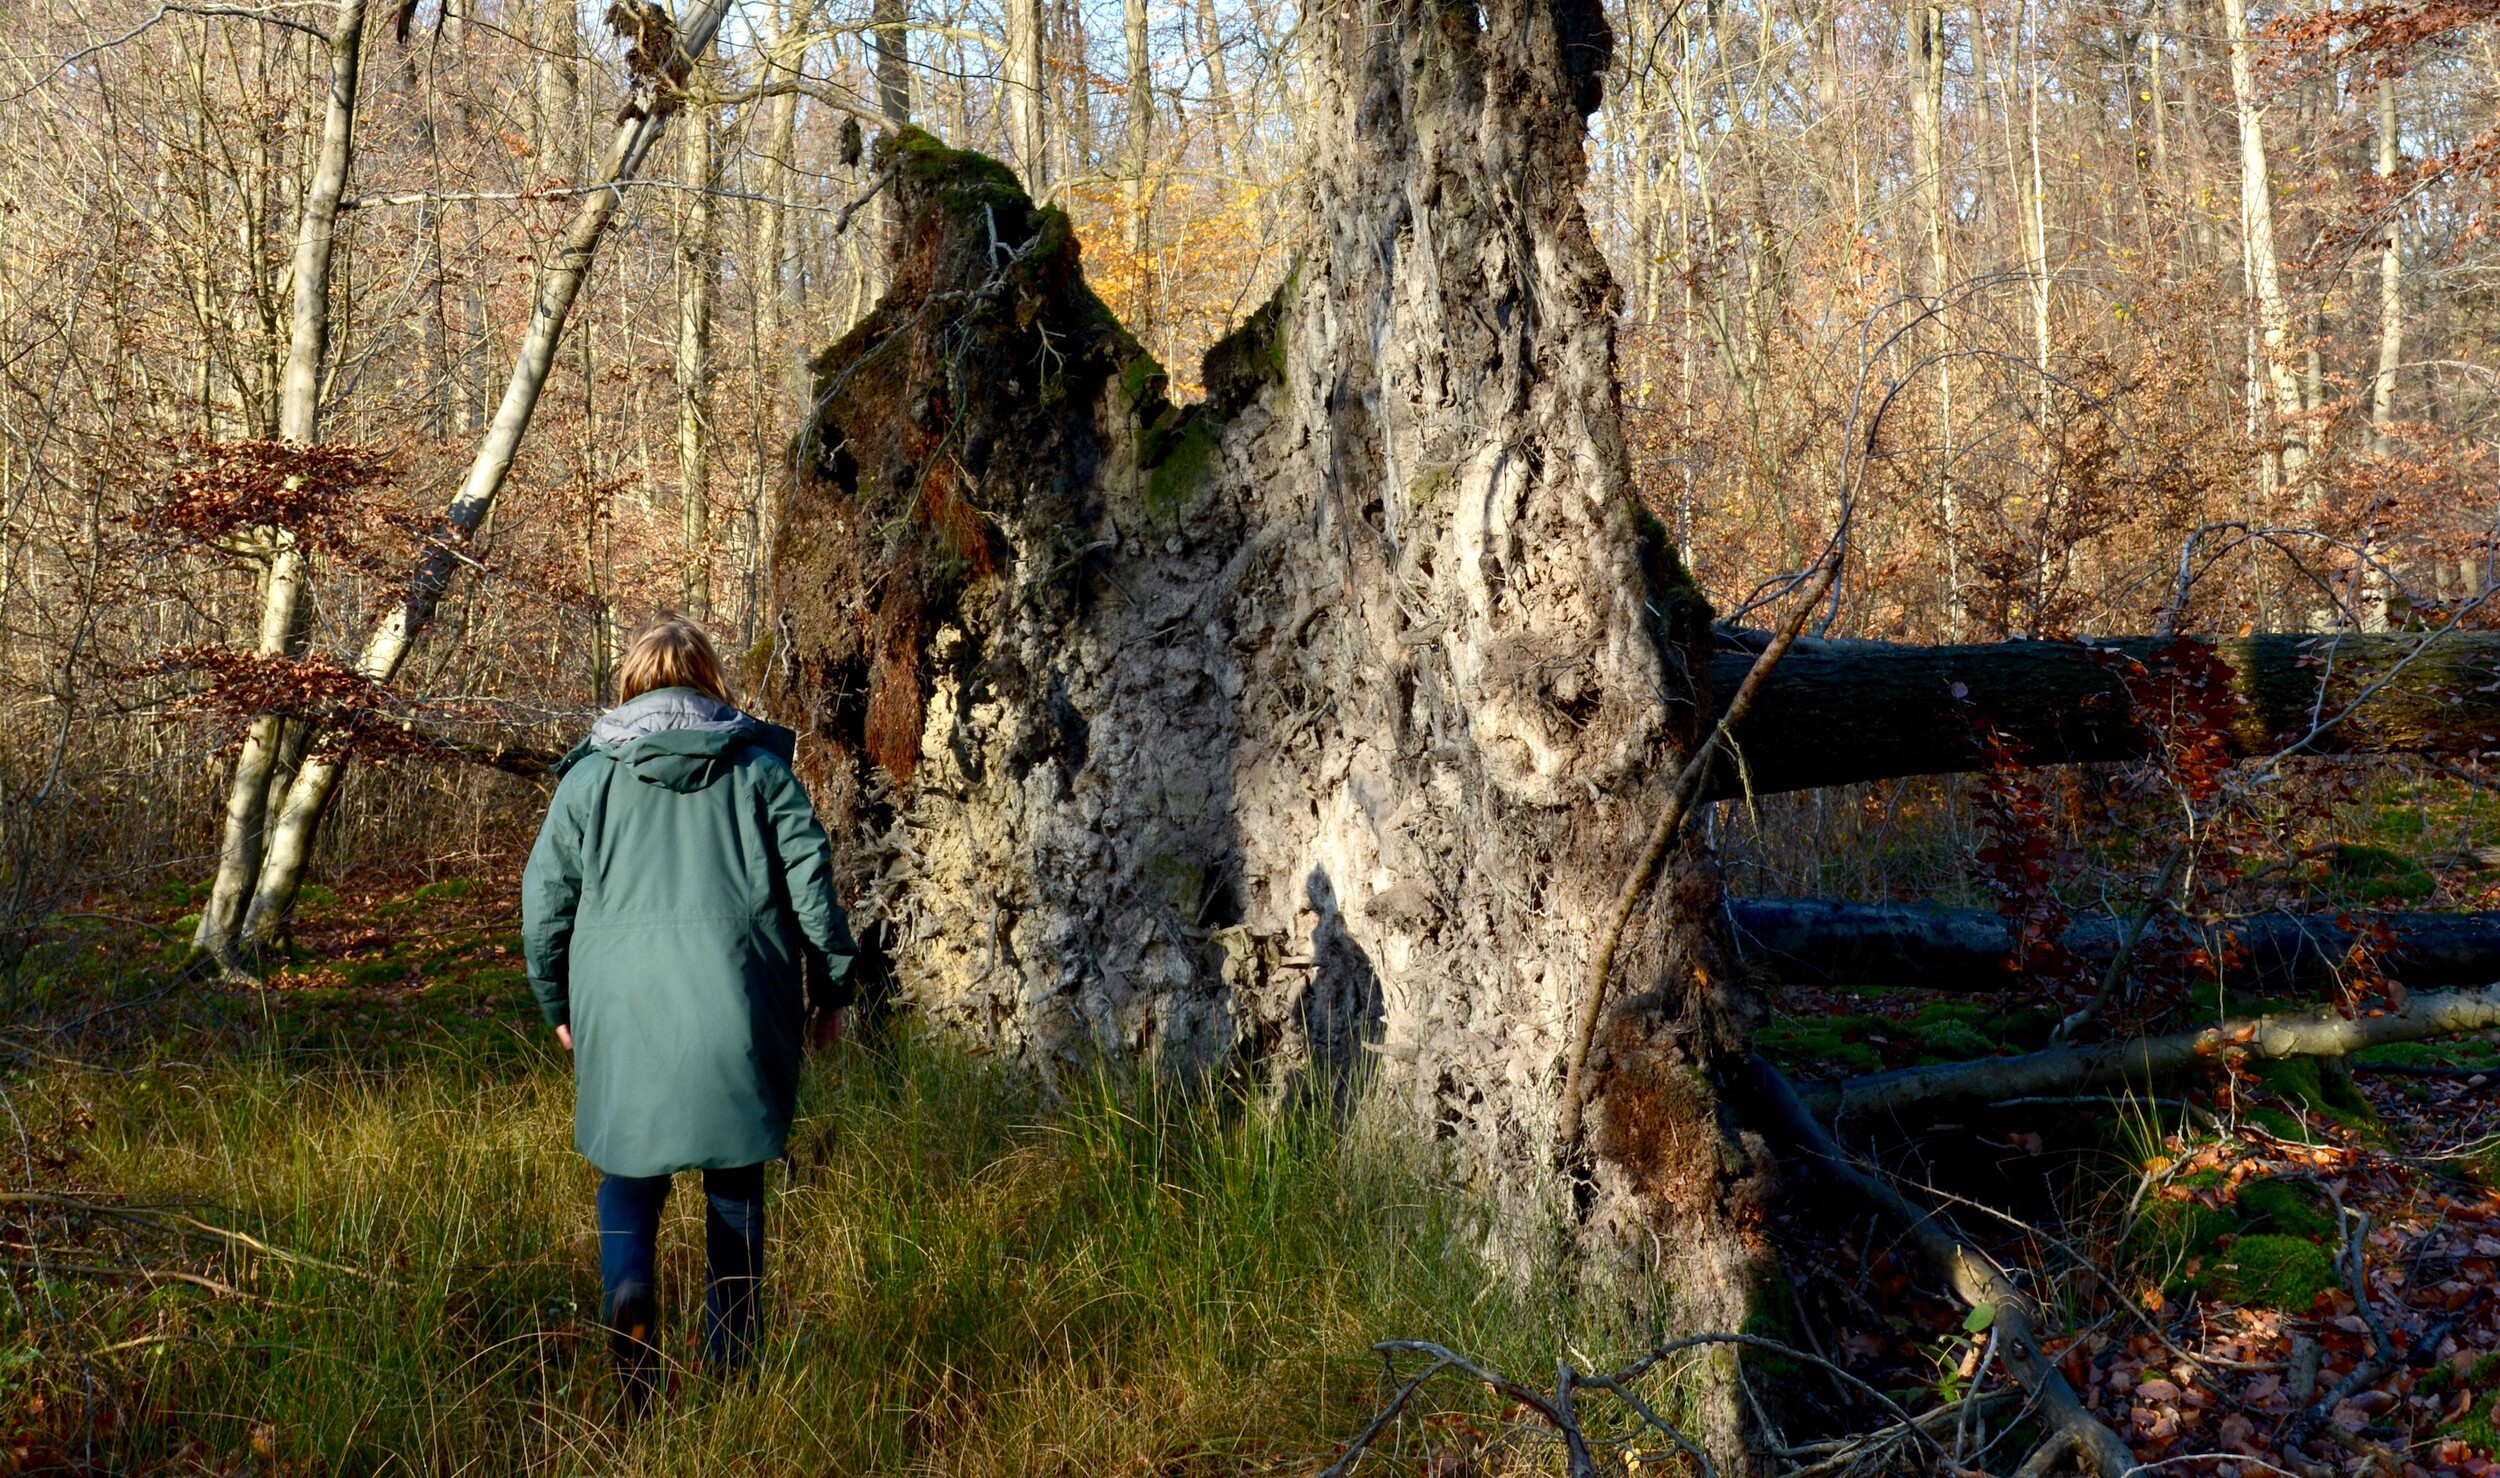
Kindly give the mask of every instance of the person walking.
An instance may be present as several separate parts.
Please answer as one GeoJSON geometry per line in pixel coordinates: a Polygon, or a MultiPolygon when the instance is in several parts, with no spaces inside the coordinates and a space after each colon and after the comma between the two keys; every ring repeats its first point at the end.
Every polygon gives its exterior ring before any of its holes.
{"type": "Polygon", "coordinates": [[[735,708],[714,646],[693,622],[667,615],[636,634],[620,669],[621,700],[555,768],[559,783],[523,878],[524,943],[529,980],[545,1019],[573,1058],[576,1082],[575,1146],[603,1175],[596,1195],[604,1318],[629,1414],[648,1408],[660,1375],[654,1257],[659,1218],[676,1171],[701,1169],[706,1197],[706,1360],[723,1373],[743,1367],[754,1347],[764,1250],[763,1167],[785,1153],[811,1008],[825,1040],[838,1033],[853,943],[833,885],[829,841],[791,767],[795,735],[735,708]]]}

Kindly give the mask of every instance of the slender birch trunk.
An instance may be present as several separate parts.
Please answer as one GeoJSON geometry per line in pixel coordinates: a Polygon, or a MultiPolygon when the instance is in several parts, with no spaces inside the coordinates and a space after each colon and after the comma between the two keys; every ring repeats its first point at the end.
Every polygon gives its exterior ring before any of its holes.
{"type": "MultiPolygon", "coordinates": [[[[342,0],[329,40],[330,84],[320,148],[301,202],[294,256],[288,355],[280,377],[279,434],[290,443],[309,444],[317,437],[322,366],[329,345],[329,309],[336,220],[352,161],[366,0],[342,0]]],[[[193,943],[227,970],[239,970],[237,927],[261,867],[271,780],[292,751],[301,754],[302,734],[290,746],[287,720],[275,713],[254,717],[231,778],[215,879],[193,943]]],[[[306,573],[303,553],[290,531],[272,527],[260,532],[269,556],[263,578],[256,652],[266,659],[300,655],[306,573]]]]}
{"type": "MultiPolygon", "coordinates": [[[[568,318],[623,194],[618,182],[635,178],[679,105],[677,91],[696,56],[708,53],[728,8],[728,0],[703,0],[680,29],[680,55],[664,77],[639,79],[613,130],[598,170],[598,188],[584,194],[555,255],[541,274],[534,307],[498,409],[427,551],[412,571],[405,597],[368,635],[355,670],[374,683],[392,680],[434,613],[463,559],[462,547],[491,512],[536,409],[568,318]]],[[[257,944],[275,938],[290,913],[340,772],[339,755],[313,755],[298,769],[273,830],[242,932],[246,942],[257,944]]]]}
{"type": "MultiPolygon", "coordinates": [[[[2371,387],[2371,454],[2384,459],[2396,453],[2396,441],[2392,428],[2397,374],[2403,355],[2405,328],[2402,297],[2401,220],[2391,215],[2379,256],[2379,340],[2377,364],[2371,387]]],[[[2364,534],[2364,549],[2371,557],[2361,572],[2360,623],[2365,630],[2386,630],[2389,625],[2390,582],[2379,561],[2378,532],[2380,509],[2374,506],[2364,534]]],[[[2394,79],[2382,78],[2377,84],[2377,126],[2375,172],[2382,181],[2392,181],[2400,166],[2397,102],[2394,79]]]]}
{"type": "Polygon", "coordinates": [[[674,366],[679,457],[684,611],[697,622],[711,619],[711,509],[712,317],[718,276],[713,202],[708,192],[714,184],[715,152],[714,109],[705,104],[689,119],[680,136],[681,169],[689,189],[679,216],[675,253],[678,316],[674,366]]]}
{"type": "Polygon", "coordinates": [[[2289,313],[2281,285],[2264,129],[2265,110],[2256,96],[2255,69],[2249,38],[2245,0],[2221,0],[2240,143],[2242,229],[2249,293],[2255,307],[2262,370],[2278,423],[2270,460],[2283,485],[2295,490],[2305,504],[2316,492],[2307,471],[2310,459],[2301,386],[2290,358],[2289,313]]]}

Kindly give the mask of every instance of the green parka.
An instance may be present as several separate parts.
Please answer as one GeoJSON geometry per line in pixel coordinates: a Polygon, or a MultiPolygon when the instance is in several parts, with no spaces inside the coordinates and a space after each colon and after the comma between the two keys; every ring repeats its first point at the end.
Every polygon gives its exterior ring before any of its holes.
{"type": "Polygon", "coordinates": [[[602,717],[588,738],[556,767],[560,783],[523,878],[524,942],[531,985],[548,1024],[571,1026],[577,1087],[576,1146],[601,1171],[631,1177],[760,1163],[783,1155],[794,1106],[810,979],[829,989],[846,971],[855,948],[833,889],[828,840],[789,764],[795,736],[688,688],[648,692],[602,717]]]}

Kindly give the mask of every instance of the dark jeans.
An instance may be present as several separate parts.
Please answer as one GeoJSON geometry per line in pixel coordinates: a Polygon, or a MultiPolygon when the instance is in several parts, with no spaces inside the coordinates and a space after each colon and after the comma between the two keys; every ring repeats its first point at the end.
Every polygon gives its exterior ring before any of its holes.
{"type": "MultiPolygon", "coordinates": [[[[707,1354],[712,1362],[727,1369],[744,1365],[753,1347],[764,1258],[763,1165],[705,1170],[707,1281],[705,1329],[707,1354]]],[[[654,1257],[661,1213],[671,1187],[672,1176],[629,1177],[607,1175],[596,1192],[605,1314],[612,1323],[621,1304],[632,1297],[651,1301],[655,1294],[654,1257]]]]}

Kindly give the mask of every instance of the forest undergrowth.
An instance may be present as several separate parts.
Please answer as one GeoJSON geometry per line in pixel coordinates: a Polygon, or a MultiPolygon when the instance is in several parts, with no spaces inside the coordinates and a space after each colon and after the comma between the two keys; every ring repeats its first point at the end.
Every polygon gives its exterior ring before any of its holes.
{"type": "MultiPolygon", "coordinates": [[[[1561,1359],[1590,1374],[1622,1368],[1650,1348],[1628,1301],[1587,1291],[1564,1262],[1493,1268],[1478,1208],[1413,1140],[1382,1121],[1129,1081],[1062,1082],[1055,1093],[886,1018],[811,1068],[790,1163],[774,1175],[770,1343],[753,1378],[723,1386],[687,1363],[663,1418],[621,1430],[598,1329],[590,1171],[570,1149],[570,1081],[520,982],[513,877],[470,860],[443,875],[361,870],[310,892],[291,955],[263,989],[212,987],[179,973],[197,887],[105,899],[53,919],[18,966],[0,1133],[0,1472],[1320,1472],[1421,1367],[1413,1350],[1384,1366],[1375,1342],[1427,1340],[1536,1389],[1561,1359]]],[[[2044,1304],[2068,1381],[2147,1465],[2184,1463],[2219,1477],[2491,1474],[2500,1444],[2500,1033],[2266,1065],[2107,1095],[1991,1105],[1938,1124],[1843,1122],[1845,1148],[1951,1218],[2044,1304]]],[[[1933,1468],[2006,1473],[2040,1434],[1991,1358],[1991,1332],[1872,1214],[1832,1216],[1807,1165],[1790,1161],[1761,1228],[1770,1290],[1752,1328],[1798,1352],[1749,1356],[1769,1466],[1790,1478],[1933,1468]],[[1917,1414],[1934,1447],[1897,1422],[1885,1401],[1917,1414]]],[[[2327,914],[2500,905],[2490,796],[2418,776],[2374,783],[2303,819],[2289,850],[2301,905],[2327,914]]],[[[2058,1023],[2056,994],[2013,974],[2001,991],[1775,985],[1759,1048],[1800,1083],[2041,1049],[2058,1023]]],[[[1726,810],[1720,832],[1738,892],[1774,891],[1820,857],[1814,887],[1877,901],[1886,875],[1943,873],[1982,844],[1966,791],[1927,787],[1803,813],[1726,810]]],[[[1563,1472],[1564,1450],[1526,1403],[1446,1372],[1387,1423],[1354,1472],[1563,1472]]],[[[1702,1471],[1594,1393],[1579,1412],[1606,1472],[1702,1471]]],[[[692,1362],[700,1203],[680,1189],[663,1242],[674,1357],[692,1362]]],[[[2079,914],[2094,871],[2139,867],[2123,826],[2064,855],[2054,884],[2079,914]]],[[[2173,1024],[2303,1004],[2228,993],[2170,1001],[2173,1024]]],[[[1681,1365],[1668,1362],[1636,1388],[1672,1419],[1681,1365]]]]}
{"type": "MultiPolygon", "coordinates": [[[[695,1366],[701,1200],[681,1182],[662,1235],[673,1396],[656,1421],[620,1429],[597,1309],[592,1170],[571,1150],[571,1082],[520,981],[512,879],[366,880],[315,896],[291,967],[263,991],[209,991],[167,973],[186,892],[121,902],[119,918],[70,921],[25,966],[33,1007],[9,1032],[1,1195],[0,1470],[111,1473],[1230,1473],[1316,1470],[1381,1397],[1374,1340],[1420,1335],[1532,1371],[1562,1348],[1621,1349],[1632,1334],[1534,1269],[1516,1283],[1488,1269],[1467,1197],[1434,1181],[1414,1148],[1374,1123],[1110,1081],[1065,1083],[1055,1102],[1007,1072],[886,1025],[818,1060],[808,1075],[790,1161],[771,1178],[768,1340],[752,1377],[724,1385],[695,1366]]],[[[1445,1421],[1495,1420],[1499,1410],[1453,1388],[1389,1452],[1421,1452],[1445,1421]]]]}

